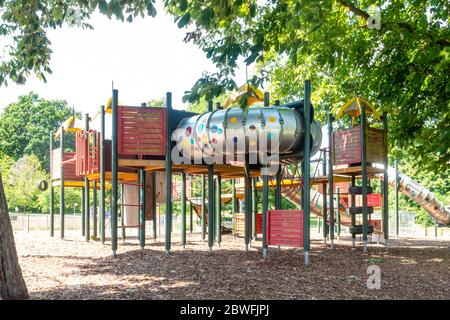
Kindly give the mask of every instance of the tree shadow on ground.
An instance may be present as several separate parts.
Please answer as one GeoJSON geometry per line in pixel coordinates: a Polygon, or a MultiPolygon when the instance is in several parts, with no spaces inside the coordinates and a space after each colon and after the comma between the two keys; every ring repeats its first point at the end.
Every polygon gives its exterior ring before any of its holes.
{"type": "Polygon", "coordinates": [[[363,254],[359,247],[353,251],[349,245],[337,244],[336,250],[331,250],[315,240],[311,254],[311,266],[303,265],[303,251],[298,249],[282,249],[270,248],[268,258],[264,259],[260,248],[253,248],[247,252],[233,248],[215,248],[213,252],[200,248],[191,248],[192,245],[205,245],[201,242],[189,242],[187,248],[183,250],[178,244],[173,244],[173,250],[169,256],[162,250],[163,242],[155,242],[149,241],[145,249],[130,250],[113,257],[90,258],[66,257],[73,260],[70,266],[77,270],[80,281],[79,285],[58,286],[51,289],[37,292],[34,297],[58,299],[381,299],[415,299],[420,298],[449,299],[449,254],[445,248],[430,249],[406,248],[394,248],[387,251],[381,246],[372,246],[368,254],[363,254]],[[367,267],[374,264],[380,265],[382,273],[382,290],[369,290],[366,285],[367,267]],[[416,260],[415,265],[398,263],[406,258],[416,260]],[[429,262],[437,257],[440,261],[429,262]]]}

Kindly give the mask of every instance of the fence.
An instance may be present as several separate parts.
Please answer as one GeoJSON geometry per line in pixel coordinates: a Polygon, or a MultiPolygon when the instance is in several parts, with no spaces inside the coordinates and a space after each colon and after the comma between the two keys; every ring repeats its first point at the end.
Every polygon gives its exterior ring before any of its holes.
{"type": "MultiPolygon", "coordinates": [[[[420,225],[414,223],[415,215],[409,212],[400,212],[399,217],[400,222],[399,227],[399,235],[409,237],[423,237],[443,239],[450,239],[450,228],[442,227],[437,228],[433,227],[426,228],[420,225]]],[[[22,213],[11,212],[10,215],[12,226],[14,231],[50,230],[50,214],[22,213]]],[[[65,214],[65,230],[81,230],[81,214],[65,214]]],[[[318,217],[312,217],[311,222],[311,239],[322,239],[322,220],[318,217]]],[[[172,229],[174,233],[179,233],[181,229],[181,216],[173,215],[172,229]]],[[[395,213],[390,212],[389,223],[390,235],[395,237],[396,227],[395,213]]],[[[158,214],[157,231],[158,234],[164,234],[165,216],[158,214]]],[[[193,232],[201,232],[201,219],[193,212],[193,232]]],[[[223,226],[231,230],[232,224],[231,215],[225,214],[222,219],[223,226]]],[[[55,231],[60,229],[60,217],[57,212],[54,217],[54,225],[55,231]]],[[[187,230],[190,230],[190,219],[188,211],[186,219],[186,224],[187,230]]],[[[349,232],[347,227],[342,226],[342,235],[349,232]]],[[[106,226],[107,233],[109,236],[109,219],[106,219],[106,226]]],[[[152,223],[147,222],[148,233],[152,228],[152,223]]],[[[91,228],[93,223],[91,215],[91,228]]],[[[127,233],[133,234],[133,232],[127,231],[127,233]]]]}

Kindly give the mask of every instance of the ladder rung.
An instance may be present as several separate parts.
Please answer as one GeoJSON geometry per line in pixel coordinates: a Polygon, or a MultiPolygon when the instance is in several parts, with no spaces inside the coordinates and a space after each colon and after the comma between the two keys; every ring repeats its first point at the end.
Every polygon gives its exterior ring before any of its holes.
{"type": "Polygon", "coordinates": [[[137,225],[127,226],[123,226],[120,225],[116,227],[119,228],[143,228],[143,225],[137,225]]]}
{"type": "Polygon", "coordinates": [[[138,207],[142,207],[142,205],[138,204],[124,204],[121,203],[117,205],[124,206],[131,206],[138,207]]]}
{"type": "Polygon", "coordinates": [[[121,184],[128,185],[137,186],[142,187],[143,185],[138,183],[128,182],[122,181],[124,182],[120,182],[121,184]]]}

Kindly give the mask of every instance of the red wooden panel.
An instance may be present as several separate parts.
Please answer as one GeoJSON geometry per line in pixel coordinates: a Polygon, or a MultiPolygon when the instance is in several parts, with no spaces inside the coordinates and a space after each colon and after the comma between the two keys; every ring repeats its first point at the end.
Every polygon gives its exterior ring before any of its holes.
{"type": "Polygon", "coordinates": [[[339,187],[339,193],[348,193],[350,185],[350,183],[348,182],[336,182],[338,183],[334,183],[334,192],[337,193],[339,187]]]}
{"type": "Polygon", "coordinates": [[[118,111],[118,153],[121,155],[137,155],[164,156],[166,153],[166,108],[152,108],[119,106],[118,111]]]}
{"type": "MultiPolygon", "coordinates": [[[[233,216],[233,233],[238,236],[246,234],[245,233],[245,226],[244,213],[235,213],[233,216]]],[[[258,234],[262,234],[262,215],[263,214],[259,213],[256,216],[256,233],[258,234]]]]}
{"type": "Polygon", "coordinates": [[[268,245],[298,247],[303,247],[304,240],[303,229],[303,210],[269,210],[267,213],[268,224],[267,222],[267,233],[268,245]]]}
{"type": "MultiPolygon", "coordinates": [[[[340,130],[333,132],[333,138],[332,145],[334,153],[334,165],[346,165],[361,162],[361,126],[340,130]]],[[[386,157],[385,151],[386,141],[386,135],[383,130],[375,128],[367,127],[366,136],[366,146],[367,162],[372,163],[381,163],[385,161],[386,157]]]]}
{"type": "Polygon", "coordinates": [[[368,224],[373,226],[374,228],[374,230],[381,231],[382,229],[382,220],[380,219],[369,219],[368,224]]]}
{"type": "Polygon", "coordinates": [[[82,176],[93,173],[98,173],[100,165],[100,133],[94,130],[84,131],[77,132],[76,137],[76,173],[78,176],[82,176]]]}
{"type": "MultiPolygon", "coordinates": [[[[63,161],[64,161],[63,165],[64,171],[64,179],[68,181],[78,181],[82,179],[76,175],[76,162],[73,160],[76,155],[76,152],[65,152],[63,161]]],[[[52,150],[52,157],[51,172],[53,180],[59,180],[61,175],[60,172],[61,163],[60,148],[52,150]]]]}
{"type": "MultiPolygon", "coordinates": [[[[382,206],[382,194],[367,194],[367,206],[374,207],[378,207],[382,206]]],[[[356,195],[355,198],[355,205],[356,207],[360,207],[363,205],[362,202],[362,195],[356,195]]]]}

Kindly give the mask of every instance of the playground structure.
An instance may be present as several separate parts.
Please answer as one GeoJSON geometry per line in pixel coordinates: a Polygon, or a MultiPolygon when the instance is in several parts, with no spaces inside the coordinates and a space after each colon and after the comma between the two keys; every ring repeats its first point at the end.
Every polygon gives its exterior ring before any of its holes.
{"type": "MultiPolygon", "coordinates": [[[[332,248],[335,240],[335,224],[350,226],[354,246],[357,234],[362,234],[363,252],[367,251],[368,234],[376,233],[383,234],[386,247],[388,243],[388,184],[401,185],[401,190],[419,203],[441,224],[450,224],[450,212],[430,194],[406,178],[393,179],[387,164],[387,114],[378,115],[369,102],[359,97],[351,100],[335,116],[328,114],[328,147],[321,150],[322,133],[319,125],[314,119],[314,110],[310,102],[310,82],[306,80],[303,100],[287,104],[270,106],[268,93],[264,94],[264,107],[251,107],[245,111],[239,108],[222,109],[219,104],[208,103],[208,112],[200,115],[173,109],[171,92],[166,94],[166,108],[134,107],[119,104],[118,91],[114,89],[110,105],[100,108],[98,129],[92,129],[89,114],[85,116],[84,128],[60,126],[60,148],[53,150],[54,134],[50,134],[51,173],[50,196],[50,233],[54,236],[54,188],[60,188],[61,239],[64,237],[64,187],[76,187],[83,190],[82,234],[88,241],[99,236],[103,244],[106,240],[106,189],[111,192],[110,205],[111,248],[114,257],[118,247],[118,229],[125,240],[125,228],[137,228],[140,246],[144,249],[146,240],[145,229],[146,221],[156,221],[156,203],[165,203],[165,250],[170,253],[172,241],[172,195],[179,190],[181,202],[181,245],[186,245],[186,214],[188,201],[201,218],[203,239],[207,233],[210,251],[216,241],[220,246],[222,205],[231,201],[234,214],[238,213],[237,201],[243,199],[245,211],[236,216],[235,227],[238,234],[244,236],[245,250],[260,231],[264,257],[270,245],[285,245],[304,248],[305,264],[309,264],[310,238],[310,213],[323,216],[325,242],[328,233],[332,248]],[[202,176],[201,200],[187,197],[187,176],[202,176]],[[76,132],[76,153],[65,152],[63,134],[68,131],[76,132]],[[311,175],[311,156],[320,151],[320,155],[316,165],[323,164],[321,176],[311,175]],[[332,123],[346,116],[352,116],[352,126],[334,131],[332,123]],[[280,199],[283,195],[302,210],[283,210],[280,199]],[[232,179],[232,194],[222,194],[222,179],[232,179]],[[268,195],[270,186],[275,188],[275,210],[269,210],[268,195]],[[379,178],[383,180],[380,193],[373,193],[370,181],[379,178]],[[375,207],[382,207],[382,221],[376,221],[369,219],[375,207]],[[93,190],[93,217],[91,238],[89,189],[93,190]],[[258,210],[257,189],[262,189],[262,211],[258,210]],[[172,181],[172,174],[181,174],[179,189],[172,181]],[[264,154],[261,145],[269,145],[271,151],[264,154]],[[374,124],[382,129],[368,126],[368,114],[374,124]],[[107,116],[110,124],[110,136],[106,135],[107,116]],[[237,186],[236,178],[242,178],[243,186],[237,186]],[[362,217],[361,225],[356,225],[357,215],[362,217]],[[358,178],[362,186],[356,185],[358,178]],[[173,161],[177,157],[183,161],[173,161]],[[317,186],[318,192],[311,187],[317,186]]],[[[153,223],[153,238],[156,238],[156,223],[153,223]]]]}

